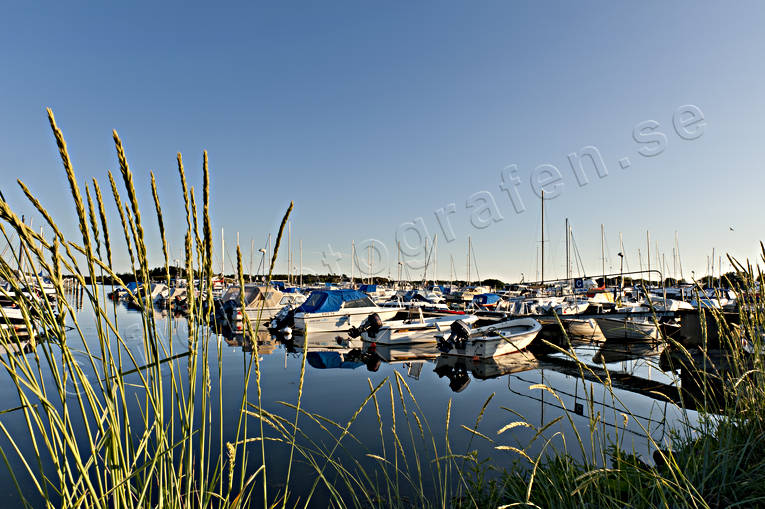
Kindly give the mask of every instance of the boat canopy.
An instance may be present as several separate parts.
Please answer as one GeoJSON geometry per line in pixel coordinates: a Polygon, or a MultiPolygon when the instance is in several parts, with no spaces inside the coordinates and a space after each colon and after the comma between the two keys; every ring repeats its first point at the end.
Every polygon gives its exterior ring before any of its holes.
{"type": "Polygon", "coordinates": [[[338,311],[343,307],[347,308],[352,307],[374,307],[375,305],[371,299],[364,293],[356,290],[321,290],[312,292],[306,301],[296,311],[296,313],[321,313],[338,311]]]}
{"type": "Polygon", "coordinates": [[[431,299],[425,294],[420,290],[414,289],[416,290],[410,290],[406,292],[402,298],[403,302],[413,302],[411,301],[420,302],[425,302],[432,303],[431,299]]]}
{"type": "Polygon", "coordinates": [[[239,299],[240,287],[237,285],[233,285],[228,287],[225,292],[221,295],[219,299],[222,303],[230,300],[239,299]]]}
{"type": "Polygon", "coordinates": [[[502,298],[498,294],[490,293],[486,293],[477,295],[473,298],[473,302],[480,305],[492,305],[497,303],[502,298]]]}
{"type": "Polygon", "coordinates": [[[283,293],[277,290],[268,290],[265,286],[251,285],[245,285],[244,290],[245,291],[244,300],[246,308],[255,307],[260,307],[265,299],[264,307],[269,308],[277,307],[283,295],[283,293]]]}

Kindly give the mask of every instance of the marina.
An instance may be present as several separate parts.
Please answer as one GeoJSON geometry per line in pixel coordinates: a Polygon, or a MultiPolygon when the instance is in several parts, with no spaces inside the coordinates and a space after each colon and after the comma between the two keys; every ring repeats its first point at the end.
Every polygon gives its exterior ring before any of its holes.
{"type": "Polygon", "coordinates": [[[492,2],[231,2],[223,5],[186,3],[9,4],[3,7],[0,147],[0,508],[47,509],[511,509],[704,509],[765,507],[765,244],[763,238],[759,127],[765,108],[762,98],[765,6],[746,0],[734,3],[492,2]]]}

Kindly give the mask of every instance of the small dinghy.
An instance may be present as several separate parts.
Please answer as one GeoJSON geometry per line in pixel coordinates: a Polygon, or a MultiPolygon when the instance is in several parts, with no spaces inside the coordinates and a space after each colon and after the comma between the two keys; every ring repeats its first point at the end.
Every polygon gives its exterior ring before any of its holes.
{"type": "Polygon", "coordinates": [[[458,320],[468,324],[475,322],[479,318],[474,315],[455,315],[424,318],[422,310],[418,308],[418,313],[416,317],[410,319],[384,322],[377,313],[371,314],[358,328],[353,327],[349,330],[349,334],[352,338],[361,336],[363,340],[379,344],[388,345],[423,343],[436,343],[436,333],[447,331],[452,324],[458,320]]]}
{"type": "Polygon", "coordinates": [[[438,347],[443,354],[475,358],[490,358],[520,352],[529,346],[541,330],[542,326],[537,320],[529,318],[511,320],[473,329],[463,322],[458,320],[451,325],[451,334],[447,337],[439,336],[438,347]]]}

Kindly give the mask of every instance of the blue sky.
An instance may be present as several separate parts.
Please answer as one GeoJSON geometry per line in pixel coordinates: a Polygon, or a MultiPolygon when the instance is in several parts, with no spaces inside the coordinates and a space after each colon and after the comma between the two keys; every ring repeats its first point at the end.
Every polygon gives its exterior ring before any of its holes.
{"type": "MultiPolygon", "coordinates": [[[[224,226],[227,246],[234,246],[237,231],[247,255],[252,237],[258,249],[275,229],[290,200],[295,201],[292,229],[296,265],[298,239],[303,239],[305,269],[326,273],[321,252],[341,252],[340,270],[350,273],[349,244],[375,238],[387,247],[390,270],[395,276],[396,232],[401,224],[422,217],[430,236],[439,233],[438,275],[448,279],[451,254],[459,277],[464,278],[468,234],[474,244],[480,276],[512,280],[535,275],[540,223],[538,201],[528,182],[533,169],[542,164],[554,164],[562,174],[563,192],[547,204],[547,276],[564,273],[564,217],[569,217],[587,273],[600,273],[600,224],[604,224],[611,266],[617,271],[620,231],[630,268],[638,268],[638,247],[644,259],[646,230],[672,270],[673,232],[678,231],[684,273],[703,273],[713,248],[742,258],[757,256],[761,231],[762,169],[761,118],[765,117],[763,7],[759,3],[707,4],[688,2],[594,3],[449,2],[383,3],[344,2],[272,4],[245,3],[209,8],[202,4],[58,5],[26,10],[20,4],[5,6],[0,24],[0,188],[14,209],[33,216],[14,180],[21,177],[69,232],[76,233],[71,201],[44,110],[51,106],[65,135],[81,182],[95,177],[106,187],[106,170],[118,168],[110,131],[119,131],[141,192],[141,204],[151,208],[148,171],[156,173],[164,212],[177,233],[185,224],[174,154],[182,151],[191,183],[200,187],[202,150],[208,149],[212,174],[212,212],[217,237],[224,226]],[[594,145],[602,155],[610,174],[602,180],[589,170],[589,185],[578,187],[566,155],[594,145]],[[639,155],[632,128],[642,121],[656,120],[667,141],[663,153],[649,158],[639,155]],[[503,219],[479,230],[471,224],[467,200],[481,190],[490,192],[503,219]],[[691,103],[704,114],[703,136],[683,141],[671,127],[675,110],[691,103]],[[502,168],[517,164],[526,211],[518,215],[499,185],[502,168]],[[457,211],[449,217],[456,239],[447,243],[433,212],[452,203],[457,211]],[[631,166],[623,171],[616,161],[628,156],[631,166]]],[[[153,262],[161,259],[156,228],[149,228],[153,262]]],[[[117,241],[117,262],[126,269],[127,254],[117,241]]],[[[180,233],[170,240],[174,254],[182,247],[180,233]]],[[[276,268],[286,271],[286,255],[276,268]]]]}

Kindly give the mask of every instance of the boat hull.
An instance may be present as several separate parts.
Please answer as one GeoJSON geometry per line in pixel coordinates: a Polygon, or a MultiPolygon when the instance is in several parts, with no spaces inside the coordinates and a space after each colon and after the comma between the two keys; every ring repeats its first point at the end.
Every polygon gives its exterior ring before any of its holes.
{"type": "Polygon", "coordinates": [[[650,340],[659,338],[659,331],[655,324],[651,321],[639,321],[633,318],[597,318],[596,321],[604,337],[610,340],[650,340]]]}
{"type": "Polygon", "coordinates": [[[583,339],[593,341],[603,341],[606,339],[603,334],[597,322],[593,319],[564,319],[564,325],[568,334],[577,339],[583,339]]]}
{"type": "Polygon", "coordinates": [[[386,325],[372,336],[368,331],[362,332],[362,337],[365,341],[385,345],[402,345],[424,343],[436,343],[438,339],[436,335],[444,332],[448,332],[450,325],[458,319],[468,323],[473,323],[478,318],[474,315],[462,315],[459,317],[453,316],[427,319],[424,323],[420,322],[406,323],[400,322],[386,325]]]}
{"type": "Polygon", "coordinates": [[[318,313],[299,313],[295,315],[294,324],[296,331],[301,331],[305,334],[320,332],[346,332],[352,327],[359,327],[371,313],[377,313],[383,321],[394,317],[402,309],[398,308],[349,308],[338,312],[318,313]]]}
{"type": "Polygon", "coordinates": [[[530,345],[540,332],[542,327],[536,320],[527,318],[508,321],[492,327],[484,327],[475,330],[466,341],[464,348],[453,348],[443,354],[447,355],[483,359],[519,353],[530,345]],[[497,335],[490,335],[492,330],[496,331],[497,335]]]}

